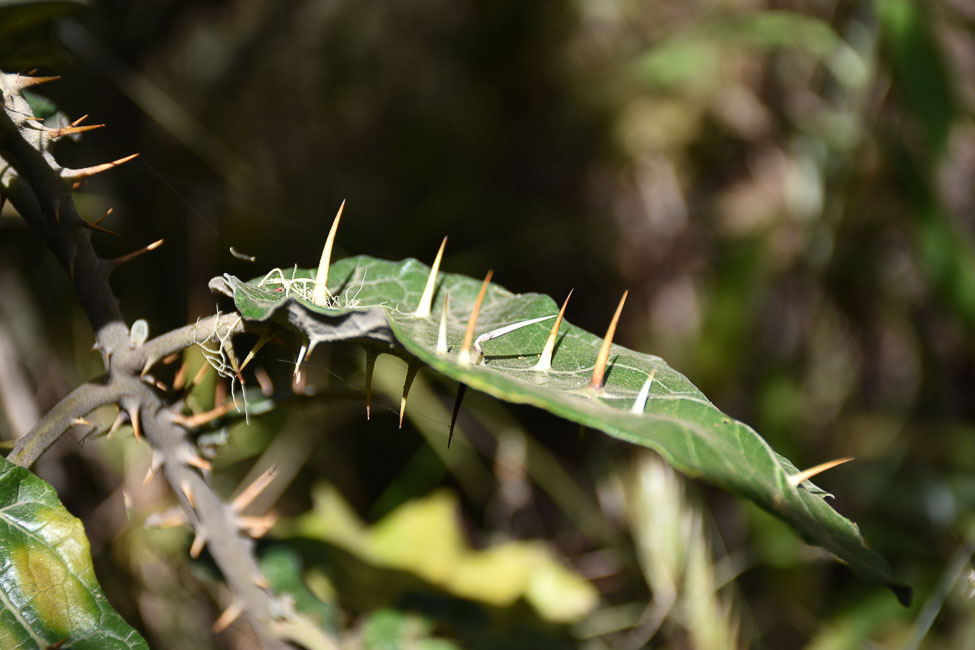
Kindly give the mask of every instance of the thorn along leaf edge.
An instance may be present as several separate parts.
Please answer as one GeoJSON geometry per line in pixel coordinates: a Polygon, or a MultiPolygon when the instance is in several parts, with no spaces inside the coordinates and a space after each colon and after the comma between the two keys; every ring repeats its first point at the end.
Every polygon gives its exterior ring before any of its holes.
{"type": "Polygon", "coordinates": [[[413,365],[422,364],[460,383],[503,400],[534,405],[566,419],[656,451],[675,468],[690,477],[701,478],[752,501],[786,521],[804,538],[829,550],[865,578],[893,585],[903,603],[910,591],[897,583],[883,558],[865,546],[857,525],[836,512],[826,500],[827,493],[806,480],[795,486],[789,479],[800,471],[771,448],[752,428],[721,413],[689,380],[658,357],[629,350],[611,342],[623,303],[622,298],[605,337],[596,336],[562,319],[548,370],[537,366],[552,332],[544,319],[480,343],[483,359],[471,359],[475,337],[525,321],[556,316],[560,310],[551,298],[538,294],[514,294],[498,284],[440,271],[429,318],[415,317],[432,269],[414,258],[395,263],[363,255],[331,262],[328,277],[329,306],[316,305],[299,291],[283,292],[273,275],[290,277],[294,287],[317,277],[315,269],[276,270],[245,283],[230,275],[214,279],[210,286],[233,296],[238,310],[245,321],[272,321],[299,332],[307,344],[341,340],[378,342],[413,365]]]}

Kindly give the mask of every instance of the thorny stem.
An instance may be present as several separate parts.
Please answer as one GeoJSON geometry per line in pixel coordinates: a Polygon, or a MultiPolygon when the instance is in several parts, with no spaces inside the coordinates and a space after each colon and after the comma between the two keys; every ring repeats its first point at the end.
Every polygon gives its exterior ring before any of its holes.
{"type": "Polygon", "coordinates": [[[77,387],[56,405],[18,442],[6,459],[28,468],[72,426],[75,419],[86,415],[104,405],[135,400],[140,404],[153,404],[160,399],[154,390],[138,378],[139,372],[167,355],[213,338],[241,331],[241,320],[236,314],[225,314],[202,319],[198,322],[167,333],[147,342],[142,346],[128,348],[125,352],[115,355],[116,362],[110,374],[77,387]]]}
{"type": "Polygon", "coordinates": [[[168,354],[216,335],[222,340],[243,328],[237,314],[215,316],[162,335],[140,346],[132,346],[109,279],[113,264],[98,255],[91,244],[91,236],[75,206],[65,177],[69,171],[60,167],[49,151],[51,140],[42,126],[31,120],[31,110],[19,92],[22,86],[19,76],[0,73],[0,191],[57,257],[71,279],[94,333],[107,373],[101,378],[78,387],[53,408],[19,443],[7,459],[28,467],[70,427],[72,421],[105,404],[117,403],[125,410],[138,412],[147,441],[164,460],[165,476],[180,498],[188,519],[198,533],[211,541],[210,552],[231,589],[244,608],[263,646],[270,648],[288,648],[273,632],[277,601],[263,588],[251,541],[240,534],[233,509],[214,492],[206,476],[186,461],[197,454],[184,428],[177,423],[158,391],[139,379],[144,370],[168,354]],[[179,487],[187,484],[193,492],[195,505],[189,504],[179,487]]]}

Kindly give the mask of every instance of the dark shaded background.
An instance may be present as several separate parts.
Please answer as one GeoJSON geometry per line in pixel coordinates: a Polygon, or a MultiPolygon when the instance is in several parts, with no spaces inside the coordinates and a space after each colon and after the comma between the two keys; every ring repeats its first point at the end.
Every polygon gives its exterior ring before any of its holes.
{"type": "MultiPolygon", "coordinates": [[[[430,260],[444,234],[450,236],[444,268],[478,277],[489,267],[507,288],[562,296],[575,287],[568,319],[593,331],[602,331],[624,287],[630,291],[618,342],[663,356],[730,414],[749,423],[801,468],[848,454],[858,459],[820,481],[869,541],[917,591],[913,608],[901,609],[890,594],[816,555],[765,515],[704,485],[688,483],[685,507],[705,518],[717,582],[744,644],[759,647],[972,647],[975,642],[970,556],[975,495],[973,405],[975,97],[975,6],[964,0],[635,2],[628,0],[569,2],[159,2],[93,2],[0,47],[4,69],[62,74],[42,91],[66,114],[109,126],[61,149],[59,160],[81,166],[140,152],[140,158],[87,184],[78,200],[84,215],[114,212],[103,224],[121,237],[96,236],[100,252],[112,256],[165,237],[164,248],[130,265],[114,282],[127,319],[146,318],[156,334],[214,311],[206,280],[227,271],[248,278],[274,267],[313,266],[338,203],[348,201],[338,242],[344,253],[430,260]],[[229,246],[259,258],[253,265],[231,256],[229,246]]],[[[350,391],[320,422],[313,403],[270,415],[258,435],[222,465],[228,492],[277,431],[300,429],[301,466],[277,507],[286,515],[306,510],[310,486],[325,477],[369,520],[445,482],[463,494],[465,525],[478,545],[502,538],[544,537],[601,589],[605,607],[658,600],[632,516],[613,508],[615,479],[639,471],[634,449],[533,411],[474,399],[464,415],[470,437],[496,482],[474,491],[457,483],[413,428],[396,431],[392,413],[361,421],[361,352],[338,349],[312,359],[310,383],[350,391]],[[597,523],[581,531],[541,467],[516,455],[514,469],[529,497],[506,502],[498,409],[547,450],[590,498],[597,523]]],[[[211,643],[206,627],[216,611],[185,565],[164,598],[136,578],[117,516],[117,485],[131,466],[70,442],[41,469],[89,528],[101,580],[118,609],[159,647],[211,643]],[[165,621],[187,601],[209,612],[177,633],[165,621]]],[[[19,352],[4,366],[29,386],[39,412],[98,369],[86,323],[72,305],[62,273],[8,209],[0,223],[0,330],[19,352]]],[[[655,636],[641,616],[585,640],[585,626],[549,628],[528,617],[512,635],[589,648],[693,647],[699,624],[682,594],[655,636]]],[[[293,352],[269,349],[259,359],[275,376],[288,376],[293,352]]],[[[378,605],[338,601],[348,628],[378,605]]],[[[0,423],[9,437],[19,429],[10,413],[0,423]]],[[[226,648],[246,643],[240,634],[219,637],[226,648]]],[[[464,635],[419,606],[455,638],[464,635]]],[[[446,405],[453,387],[437,387],[446,405]]]]}

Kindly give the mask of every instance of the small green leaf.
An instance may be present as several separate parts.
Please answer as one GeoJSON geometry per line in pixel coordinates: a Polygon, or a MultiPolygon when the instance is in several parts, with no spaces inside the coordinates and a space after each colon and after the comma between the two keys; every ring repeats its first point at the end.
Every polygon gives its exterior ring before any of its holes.
{"type": "Polygon", "coordinates": [[[62,648],[101,650],[148,648],[145,640],[116,613],[102,592],[94,573],[87,539],[81,522],[64,509],[51,486],[25,469],[0,458],[0,607],[0,648],[13,649],[45,648],[60,643],[62,648]]]}
{"type": "Polygon", "coordinates": [[[458,646],[449,641],[430,637],[430,624],[422,618],[391,609],[384,609],[372,613],[364,624],[362,645],[365,650],[398,650],[404,648],[414,648],[418,650],[459,650],[458,646]]]}
{"type": "MultiPolygon", "coordinates": [[[[752,501],[789,523],[802,537],[829,550],[863,577],[893,586],[902,602],[910,599],[910,588],[897,585],[885,560],[865,546],[857,525],[837,513],[825,500],[830,496],[807,480],[794,487],[788,479],[798,471],[750,427],[723,414],[689,380],[658,357],[613,345],[603,390],[594,391],[588,387],[602,338],[563,321],[550,372],[532,369],[547,339],[551,321],[536,323],[484,343],[485,363],[461,363],[457,358],[470,312],[481,281],[450,273],[441,273],[431,317],[419,318],[413,316],[430,269],[415,259],[395,263],[362,255],[333,263],[329,276],[329,295],[335,297],[328,308],[301,298],[313,284],[315,270],[278,273],[244,283],[230,275],[210,282],[212,287],[232,294],[238,310],[246,320],[265,321],[272,319],[303,334],[313,347],[317,342],[378,339],[393,345],[389,350],[417,359],[445,376],[506,401],[533,405],[559,416],[653,450],[683,474],[704,479],[752,501]],[[450,294],[447,316],[447,355],[436,351],[440,316],[446,295],[450,294]],[[650,372],[656,373],[645,407],[638,414],[631,411],[650,372]]],[[[491,285],[478,318],[476,335],[530,319],[556,314],[559,306],[549,297],[537,294],[514,294],[497,285],[491,285]]]]}

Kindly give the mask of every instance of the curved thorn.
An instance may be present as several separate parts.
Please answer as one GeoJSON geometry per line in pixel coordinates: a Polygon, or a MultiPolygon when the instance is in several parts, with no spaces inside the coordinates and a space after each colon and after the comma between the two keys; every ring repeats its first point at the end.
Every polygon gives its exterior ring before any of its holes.
{"type": "Polygon", "coordinates": [[[376,361],[378,357],[378,352],[374,349],[370,348],[366,348],[365,383],[366,419],[371,420],[371,398],[373,377],[376,361]]]}
{"type": "Polygon", "coordinates": [[[343,200],[337,212],[326,240],[316,275],[315,288],[313,294],[313,303],[320,305],[326,305],[329,294],[327,288],[327,282],[332,251],[337,230],[344,208],[346,202],[343,200]]]}
{"type": "Polygon", "coordinates": [[[447,317],[449,301],[449,293],[445,293],[436,347],[436,351],[438,355],[445,356],[448,354],[447,334],[447,317]]]}
{"type": "Polygon", "coordinates": [[[473,348],[476,353],[479,363],[484,355],[481,346],[482,343],[505,335],[509,333],[536,323],[552,319],[558,317],[555,315],[540,317],[521,321],[486,332],[477,337],[473,344],[473,348]]]}
{"type": "Polygon", "coordinates": [[[430,317],[437,276],[445,247],[448,237],[444,237],[432,266],[422,295],[418,306],[413,316],[419,318],[425,318],[430,317]]]}
{"type": "Polygon", "coordinates": [[[788,476],[788,481],[792,487],[797,487],[803,482],[820,473],[824,472],[837,466],[855,460],[852,456],[842,458],[826,462],[792,475],[788,476]]]}
{"type": "Polygon", "coordinates": [[[603,387],[606,367],[608,362],[611,346],[620,315],[628,293],[629,292],[625,290],[617,308],[598,354],[590,384],[590,387],[594,390],[599,390],[603,387]]]}
{"type": "Polygon", "coordinates": [[[404,418],[408,395],[413,382],[420,368],[419,366],[410,365],[407,369],[407,373],[406,373],[401,401],[399,416],[399,427],[401,430],[404,418]]]}
{"type": "Polygon", "coordinates": [[[127,162],[139,156],[137,153],[110,162],[79,169],[64,169],[61,174],[62,178],[70,180],[81,180],[111,169],[127,162]]]}
{"type": "Polygon", "coordinates": [[[458,390],[453,409],[449,429],[447,448],[449,449],[452,439],[456,422],[458,417],[462,402],[467,390],[467,384],[458,384],[458,390]]]}
{"type": "Polygon", "coordinates": [[[567,296],[561,308],[536,365],[532,369],[536,371],[545,372],[551,370],[551,362],[558,333],[569,299],[570,299],[574,289],[572,289],[567,296]]]}
{"type": "Polygon", "coordinates": [[[483,282],[476,300],[473,306],[465,334],[462,346],[458,356],[458,362],[463,365],[470,364],[470,351],[473,341],[477,317],[491,279],[493,275],[493,270],[489,270],[483,282]]]}
{"type": "Polygon", "coordinates": [[[650,389],[656,373],[656,369],[652,369],[644,383],[630,411],[635,414],[643,414],[648,400],[650,389]]]}

